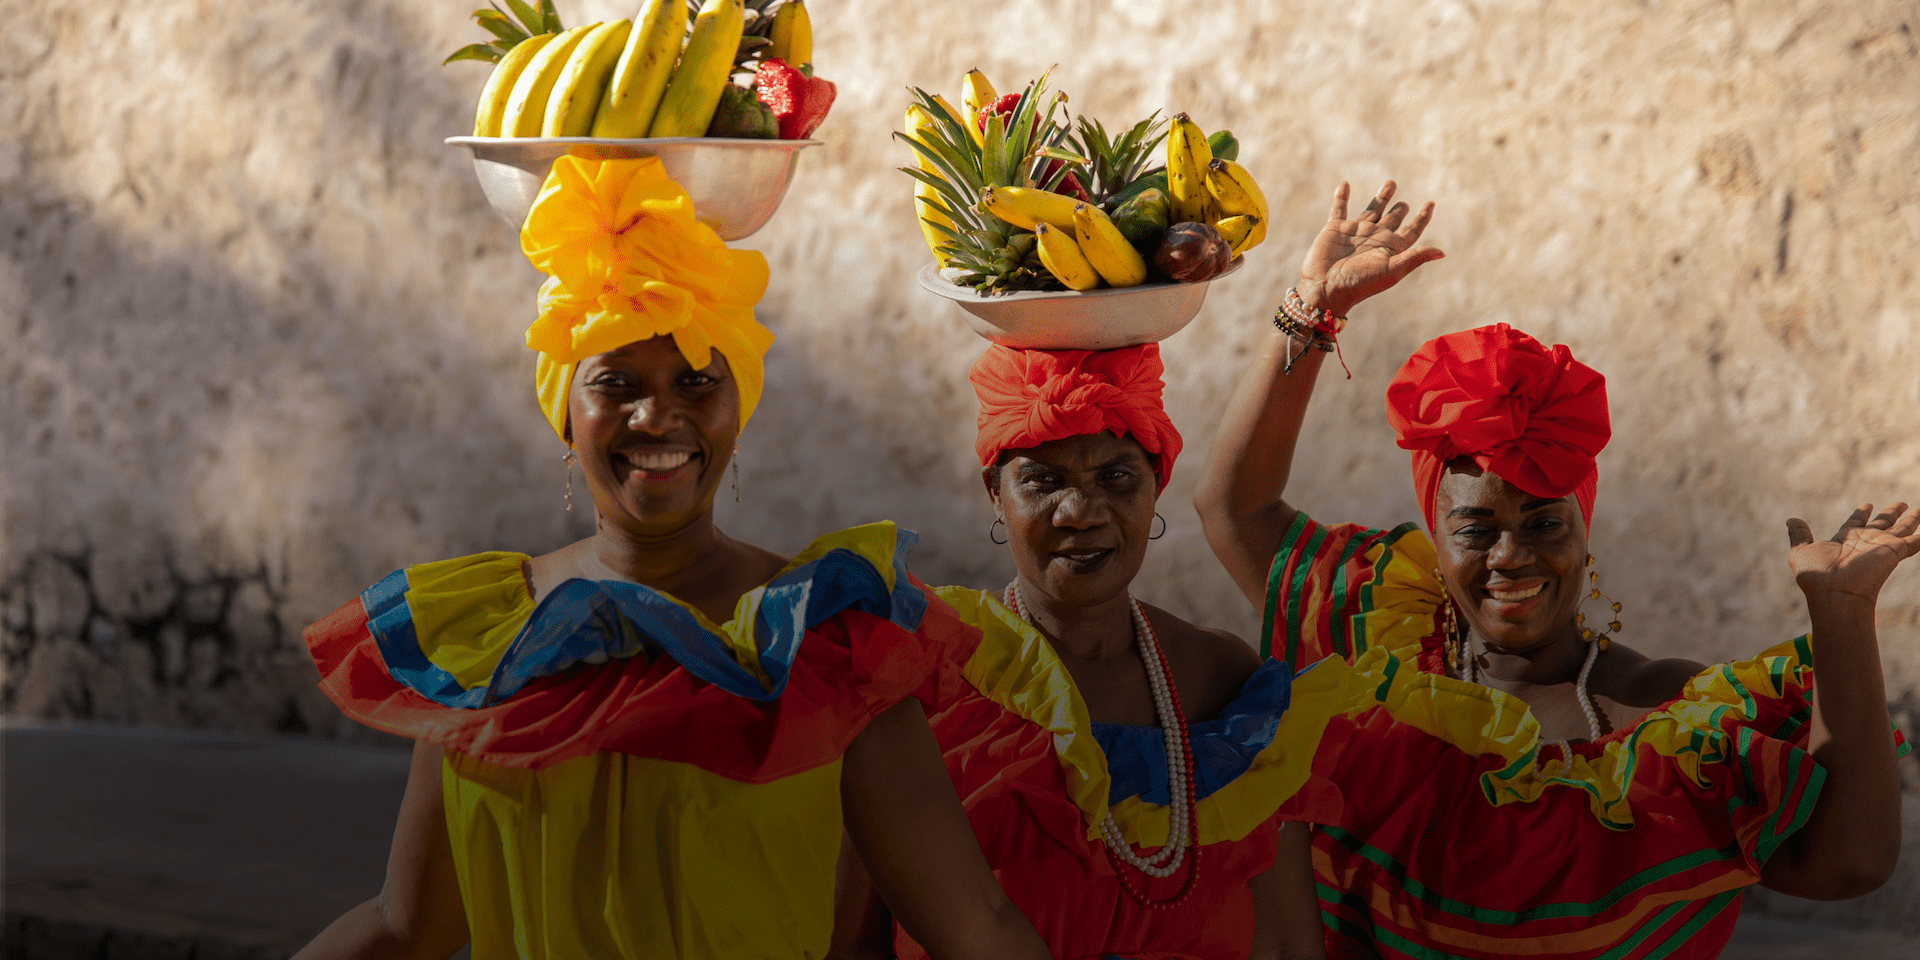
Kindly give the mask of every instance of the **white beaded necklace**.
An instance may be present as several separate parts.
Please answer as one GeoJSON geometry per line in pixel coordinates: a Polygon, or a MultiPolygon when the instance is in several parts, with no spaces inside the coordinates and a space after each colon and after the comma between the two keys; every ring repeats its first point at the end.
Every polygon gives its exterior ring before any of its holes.
{"type": "MultiPolygon", "coordinates": [[[[1600,643],[1588,642],[1588,650],[1576,682],[1576,693],[1589,724],[1590,740],[1597,740],[1601,738],[1600,722],[1587,688],[1588,679],[1600,649],[1600,643]]],[[[1471,635],[1470,631],[1461,645],[1465,651],[1462,668],[1463,679],[1471,683],[1478,683],[1477,662],[1473,656],[1471,646],[1471,635]]],[[[1569,741],[1563,739],[1551,741],[1560,748],[1563,766],[1570,765],[1573,756],[1569,741]]]]}
{"type": "MultiPolygon", "coordinates": [[[[1162,669],[1156,638],[1138,602],[1128,597],[1140,658],[1145,666],[1164,737],[1170,784],[1170,819],[1169,842],[1151,855],[1143,857],[1136,854],[1121,832],[1109,808],[1101,824],[1102,840],[1113,855],[1150,876],[1163,879],[1177,872],[1185,859],[1190,831],[1188,798],[1192,779],[1183,738],[1183,725],[1176,709],[1171,680],[1162,669]]],[[[1005,591],[1004,597],[1012,612],[1030,624],[1017,579],[1005,591]]]]}

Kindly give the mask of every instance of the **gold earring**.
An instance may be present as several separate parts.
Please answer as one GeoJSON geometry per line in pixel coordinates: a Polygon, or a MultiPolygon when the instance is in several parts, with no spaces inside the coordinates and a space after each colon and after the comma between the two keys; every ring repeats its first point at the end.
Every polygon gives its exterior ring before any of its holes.
{"type": "Polygon", "coordinates": [[[575,456],[570,447],[562,459],[567,472],[567,482],[565,498],[566,512],[572,514],[572,472],[575,456]]]}
{"type": "Polygon", "coordinates": [[[1592,629],[1585,626],[1585,616],[1584,611],[1576,613],[1576,625],[1580,630],[1581,641],[1589,643],[1598,643],[1601,650],[1606,650],[1611,644],[1611,634],[1622,630],[1622,625],[1618,618],[1623,605],[1598,589],[1598,571],[1591,569],[1594,565],[1594,557],[1589,553],[1585,564],[1589,569],[1589,581],[1590,591],[1585,599],[1604,599],[1608,601],[1614,617],[1608,624],[1605,632],[1597,633],[1592,629]]]}
{"type": "Polygon", "coordinates": [[[1442,589],[1442,620],[1443,648],[1450,667],[1457,671],[1461,669],[1467,655],[1464,640],[1459,627],[1456,609],[1439,568],[1435,567],[1433,572],[1442,589]]]}

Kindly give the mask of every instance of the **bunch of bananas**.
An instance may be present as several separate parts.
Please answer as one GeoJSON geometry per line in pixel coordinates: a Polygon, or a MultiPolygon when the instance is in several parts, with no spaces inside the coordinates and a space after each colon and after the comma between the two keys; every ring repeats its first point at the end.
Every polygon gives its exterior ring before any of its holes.
{"type": "Polygon", "coordinates": [[[1171,223],[1202,223],[1212,227],[1227,244],[1235,258],[1264,240],[1268,213],[1264,194],[1247,169],[1230,159],[1215,157],[1209,140],[1184,112],[1174,118],[1167,140],[1167,175],[1171,223]]]}
{"type": "MultiPolygon", "coordinates": [[[[475,117],[475,137],[695,137],[707,135],[735,73],[775,59],[798,66],[811,60],[811,26],[803,0],[705,0],[692,12],[690,0],[645,0],[636,21],[621,20],[563,28],[550,0],[532,6],[523,0],[504,0],[520,23],[496,8],[474,12],[475,20],[497,38],[492,43],[468,45],[447,59],[484,59],[498,63],[481,94],[475,117]]],[[[777,116],[765,136],[778,136],[777,116]]]]}

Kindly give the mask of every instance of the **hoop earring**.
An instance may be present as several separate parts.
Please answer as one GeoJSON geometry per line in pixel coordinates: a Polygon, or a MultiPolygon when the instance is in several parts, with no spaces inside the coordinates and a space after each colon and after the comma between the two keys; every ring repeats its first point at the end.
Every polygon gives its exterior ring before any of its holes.
{"type": "Polygon", "coordinates": [[[996,536],[994,532],[996,528],[1004,527],[1004,521],[997,517],[989,529],[989,537],[992,542],[999,545],[1004,545],[1010,542],[1006,539],[1002,539],[996,536]]]}
{"type": "MultiPolygon", "coordinates": [[[[1614,617],[1607,625],[1606,631],[1597,633],[1592,629],[1585,626],[1585,616],[1584,611],[1576,613],[1576,626],[1580,628],[1581,640],[1588,643],[1597,643],[1600,650],[1607,650],[1611,643],[1611,635],[1623,629],[1618,617],[1623,605],[1598,589],[1598,570],[1589,569],[1590,592],[1585,599],[1604,599],[1608,601],[1614,617]]],[[[1585,564],[1589,568],[1594,567],[1594,558],[1590,553],[1585,564]]]]}
{"type": "Polygon", "coordinates": [[[1155,519],[1159,520],[1161,525],[1159,533],[1150,533],[1148,540],[1157,540],[1164,536],[1166,532],[1166,522],[1162,516],[1155,511],[1155,519]]]}
{"type": "Polygon", "coordinates": [[[738,466],[740,449],[737,442],[733,449],[733,454],[730,460],[733,493],[735,502],[740,504],[741,498],[739,489],[738,466]]]}
{"type": "Polygon", "coordinates": [[[573,512],[572,503],[573,488],[572,483],[572,471],[575,458],[574,453],[570,447],[562,459],[566,469],[567,477],[565,499],[566,511],[569,515],[573,512]]]}

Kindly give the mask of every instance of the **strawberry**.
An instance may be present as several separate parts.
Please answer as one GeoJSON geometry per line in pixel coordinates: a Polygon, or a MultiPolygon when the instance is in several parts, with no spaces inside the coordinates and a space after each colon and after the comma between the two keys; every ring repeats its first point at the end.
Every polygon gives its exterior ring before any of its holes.
{"type": "MultiPolygon", "coordinates": [[[[975,119],[981,130],[985,131],[988,118],[995,115],[1012,116],[1020,99],[1020,94],[1006,94],[999,97],[992,103],[982,107],[975,119]]],[[[1068,171],[1061,179],[1052,192],[1074,197],[1085,202],[1093,203],[1091,196],[1074,174],[1068,171]]],[[[1052,159],[1044,168],[1039,180],[1043,183],[1052,177],[1063,163],[1052,159]]],[[[1036,124],[1038,117],[1032,118],[1036,124]]]]}
{"type": "Polygon", "coordinates": [[[777,58],[769,58],[760,64],[753,85],[758,99],[769,107],[778,121],[780,139],[807,139],[825,118],[836,95],[835,84],[824,79],[813,77],[809,68],[803,65],[799,70],[777,58]]]}

